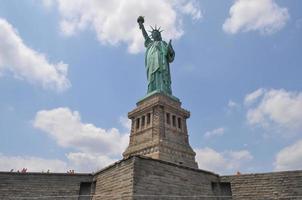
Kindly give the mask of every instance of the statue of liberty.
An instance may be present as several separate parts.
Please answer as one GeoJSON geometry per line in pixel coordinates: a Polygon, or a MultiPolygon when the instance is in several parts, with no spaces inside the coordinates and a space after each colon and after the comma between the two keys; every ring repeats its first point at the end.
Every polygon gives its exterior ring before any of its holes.
{"type": "Polygon", "coordinates": [[[145,29],[143,23],[144,23],[144,19],[141,15],[137,20],[139,27],[142,31],[142,33],[145,39],[146,54],[145,55],[145,65],[147,74],[148,88],[147,95],[154,92],[162,92],[169,95],[172,95],[171,84],[171,79],[170,72],[169,63],[173,62],[175,55],[175,53],[172,47],[171,41],[170,39],[169,44],[162,40],[161,34],[161,30],[155,26],[155,28],[151,27],[152,28],[151,33],[151,39],[148,35],[145,29]]]}

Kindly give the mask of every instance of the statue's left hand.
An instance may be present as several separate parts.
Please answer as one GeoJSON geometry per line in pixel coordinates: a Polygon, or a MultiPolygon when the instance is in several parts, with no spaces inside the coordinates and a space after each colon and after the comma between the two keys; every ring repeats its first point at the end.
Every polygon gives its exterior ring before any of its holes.
{"type": "Polygon", "coordinates": [[[168,46],[170,49],[172,46],[172,40],[170,38],[168,46]]]}

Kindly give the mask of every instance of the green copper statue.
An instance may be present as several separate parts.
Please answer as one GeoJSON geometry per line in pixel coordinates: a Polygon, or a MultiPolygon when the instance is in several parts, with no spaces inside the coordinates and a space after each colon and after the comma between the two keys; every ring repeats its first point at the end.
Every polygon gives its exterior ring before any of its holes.
{"type": "Polygon", "coordinates": [[[148,35],[145,29],[143,23],[144,23],[144,19],[141,15],[137,20],[139,27],[142,31],[142,33],[145,39],[145,47],[147,48],[145,56],[145,65],[147,73],[148,87],[148,94],[155,92],[162,92],[168,95],[172,95],[171,84],[171,79],[170,72],[169,63],[173,62],[175,55],[175,53],[172,47],[171,40],[170,40],[168,45],[165,41],[162,41],[161,34],[161,30],[155,26],[155,28],[151,27],[152,28],[151,35],[151,39],[148,35]]]}

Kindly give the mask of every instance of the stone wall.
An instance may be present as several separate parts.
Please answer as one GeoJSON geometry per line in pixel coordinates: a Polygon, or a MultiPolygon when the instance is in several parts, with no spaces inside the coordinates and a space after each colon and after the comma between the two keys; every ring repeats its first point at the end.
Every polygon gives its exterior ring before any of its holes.
{"type": "MultiPolygon", "coordinates": [[[[192,199],[196,200],[213,199],[223,199],[216,197],[222,195],[227,196],[231,196],[230,188],[224,188],[223,193],[221,190],[221,185],[219,176],[213,173],[201,170],[190,168],[159,160],[155,160],[150,158],[139,157],[135,157],[134,170],[134,199],[138,199],[155,200],[159,199],[163,200],[180,199],[184,199],[188,200],[192,199]]],[[[223,198],[227,200],[232,198],[223,198]]]]}
{"type": "Polygon", "coordinates": [[[219,176],[211,172],[191,168],[151,158],[139,156],[135,156],[120,161],[98,172],[94,176],[94,181],[96,181],[96,186],[93,200],[133,200],[159,200],[184,199],[191,200],[189,199],[199,200],[210,199],[214,200],[219,199],[232,199],[230,198],[220,198],[217,196],[231,196],[231,192],[230,185],[220,182],[219,176]]]}
{"type": "Polygon", "coordinates": [[[133,187],[133,167],[134,157],[128,159],[122,160],[98,172],[94,176],[94,180],[96,183],[95,194],[93,200],[121,200],[121,199],[125,200],[132,199],[133,187]]]}
{"type": "Polygon", "coordinates": [[[302,171],[295,171],[240,175],[219,177],[218,175],[211,172],[187,167],[147,157],[135,156],[120,161],[92,175],[88,174],[30,173],[18,173],[0,172],[0,199],[7,200],[19,199],[28,200],[38,199],[49,200],[90,200],[91,196],[83,196],[79,197],[79,195],[93,195],[93,200],[156,200],[158,199],[163,200],[180,199],[189,200],[203,200],[207,199],[216,200],[268,200],[272,199],[293,200],[302,199],[302,171]]]}
{"type": "Polygon", "coordinates": [[[257,174],[250,174],[230,176],[225,176],[221,177],[221,181],[229,182],[231,183],[231,187],[234,200],[263,200],[278,199],[287,200],[302,199],[302,171],[288,171],[286,172],[263,173],[257,174]]]}
{"type": "MultiPolygon", "coordinates": [[[[6,200],[19,199],[26,200],[41,199],[37,197],[44,197],[43,200],[56,200],[54,199],[63,200],[79,200],[80,188],[81,183],[92,183],[92,174],[80,174],[42,173],[22,173],[4,172],[0,172],[0,199],[6,200]]],[[[86,197],[81,199],[87,199],[86,197]]]]}

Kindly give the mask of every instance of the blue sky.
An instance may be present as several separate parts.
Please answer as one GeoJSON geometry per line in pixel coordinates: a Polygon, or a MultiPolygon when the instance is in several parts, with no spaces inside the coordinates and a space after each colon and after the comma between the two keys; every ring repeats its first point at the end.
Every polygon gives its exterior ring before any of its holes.
{"type": "Polygon", "coordinates": [[[237,171],[246,172],[259,172],[301,169],[302,163],[302,37],[302,3],[298,0],[230,0],[221,1],[205,0],[178,0],[172,1],[160,0],[98,1],[66,0],[22,1],[0,1],[0,170],[20,169],[26,167],[31,171],[65,171],[70,168],[79,171],[95,171],[119,159],[128,142],[129,124],[126,118],[127,114],[146,93],[146,84],[143,39],[135,20],[140,14],[145,16],[146,26],[158,24],[164,29],[163,38],[167,41],[171,40],[176,53],[175,61],[171,65],[173,95],[181,99],[184,108],[190,110],[191,114],[188,124],[191,145],[197,153],[197,159],[200,168],[231,175],[237,171]]]}

